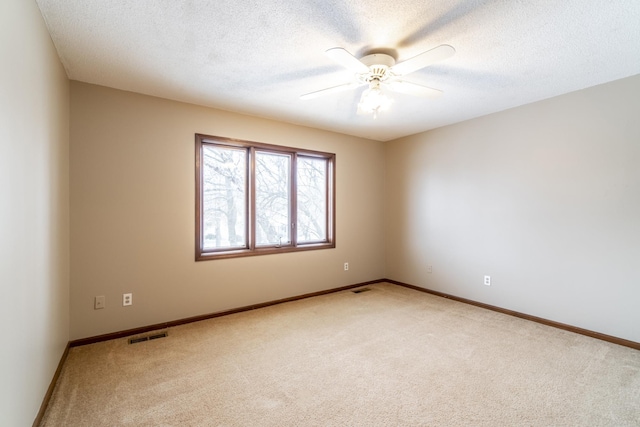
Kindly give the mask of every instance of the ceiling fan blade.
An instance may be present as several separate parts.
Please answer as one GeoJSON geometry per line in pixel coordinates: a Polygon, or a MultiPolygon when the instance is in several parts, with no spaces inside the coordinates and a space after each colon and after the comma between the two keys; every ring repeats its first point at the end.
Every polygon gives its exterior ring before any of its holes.
{"type": "Polygon", "coordinates": [[[448,58],[454,55],[456,51],[451,45],[441,45],[437,47],[427,51],[395,65],[390,69],[393,73],[400,76],[408,74],[430,65],[434,63],[448,58]]]}
{"type": "Polygon", "coordinates": [[[360,61],[350,53],[344,49],[339,47],[335,47],[327,50],[325,54],[333,60],[348,69],[356,73],[367,73],[370,68],[360,61]]]}
{"type": "Polygon", "coordinates": [[[300,98],[302,100],[306,100],[311,99],[329,94],[338,92],[354,88],[362,84],[355,82],[348,83],[339,85],[316,91],[301,95],[300,98]]]}
{"type": "Polygon", "coordinates": [[[410,95],[417,96],[434,98],[442,95],[442,91],[432,88],[418,84],[402,80],[394,80],[384,84],[386,84],[394,91],[410,95]]]}

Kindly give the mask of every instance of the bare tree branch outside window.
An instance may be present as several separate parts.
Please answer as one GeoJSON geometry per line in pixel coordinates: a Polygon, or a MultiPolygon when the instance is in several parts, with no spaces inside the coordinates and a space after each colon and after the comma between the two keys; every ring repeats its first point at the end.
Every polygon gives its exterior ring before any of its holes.
{"type": "Polygon", "coordinates": [[[291,224],[290,211],[291,199],[290,195],[291,173],[291,155],[256,152],[256,159],[255,177],[256,185],[256,245],[263,245],[271,244],[280,246],[291,242],[290,235],[291,224]]]}
{"type": "Polygon", "coordinates": [[[298,222],[297,233],[298,242],[312,242],[321,241],[326,238],[326,222],[327,208],[326,204],[327,194],[326,188],[327,178],[327,163],[325,159],[299,157],[297,165],[297,192],[298,210],[297,218],[298,222]]]}
{"type": "Polygon", "coordinates": [[[217,248],[239,248],[246,247],[246,161],[247,157],[246,150],[209,146],[204,146],[203,151],[203,206],[204,248],[208,249],[217,248]]]}

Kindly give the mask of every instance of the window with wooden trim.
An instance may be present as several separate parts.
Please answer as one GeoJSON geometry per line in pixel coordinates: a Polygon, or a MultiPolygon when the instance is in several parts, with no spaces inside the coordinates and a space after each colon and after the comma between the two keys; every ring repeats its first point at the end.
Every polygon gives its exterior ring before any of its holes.
{"type": "Polygon", "coordinates": [[[335,247],[335,154],[219,137],[196,134],[196,260],[214,259],[329,248],[335,247]]]}

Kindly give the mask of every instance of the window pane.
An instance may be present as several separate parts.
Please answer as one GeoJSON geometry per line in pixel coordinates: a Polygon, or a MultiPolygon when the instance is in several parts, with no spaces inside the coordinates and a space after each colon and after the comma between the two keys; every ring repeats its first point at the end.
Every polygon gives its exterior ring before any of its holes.
{"type": "Polygon", "coordinates": [[[306,157],[298,157],[297,165],[297,238],[298,242],[310,242],[327,241],[327,236],[326,224],[327,214],[327,170],[328,163],[326,159],[306,157]]]}
{"type": "Polygon", "coordinates": [[[256,152],[255,175],[255,189],[256,245],[286,245],[291,243],[290,226],[291,222],[290,213],[291,198],[290,193],[291,159],[290,155],[260,152],[256,152]]]}
{"type": "Polygon", "coordinates": [[[246,234],[247,200],[246,194],[247,154],[246,150],[224,147],[209,146],[205,145],[203,149],[203,213],[203,246],[205,250],[225,248],[245,248],[247,244],[246,234]]]}

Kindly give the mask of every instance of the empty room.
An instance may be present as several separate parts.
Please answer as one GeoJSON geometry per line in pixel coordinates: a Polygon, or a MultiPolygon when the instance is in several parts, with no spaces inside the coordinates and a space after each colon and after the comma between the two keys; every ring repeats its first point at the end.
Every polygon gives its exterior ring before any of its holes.
{"type": "Polygon", "coordinates": [[[0,281],[1,287],[0,426],[640,426],[640,3],[634,0],[502,1],[233,1],[3,0],[0,5],[0,281]]]}

